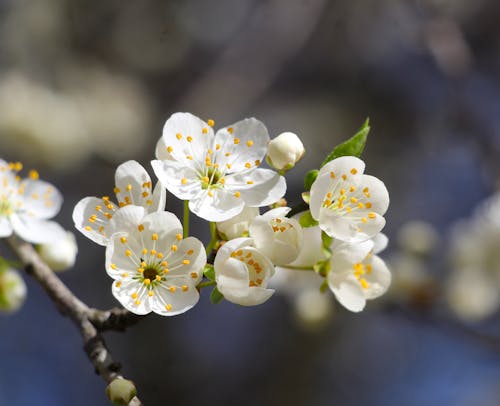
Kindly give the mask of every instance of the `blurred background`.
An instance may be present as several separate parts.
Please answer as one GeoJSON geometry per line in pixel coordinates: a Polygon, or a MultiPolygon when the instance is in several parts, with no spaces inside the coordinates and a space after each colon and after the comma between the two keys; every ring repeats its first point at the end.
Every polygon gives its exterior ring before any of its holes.
{"type": "MultiPolygon", "coordinates": [[[[266,123],[272,138],[285,130],[299,134],[308,153],[287,178],[289,204],[298,204],[304,173],[317,166],[331,148],[353,134],[369,115],[372,127],[364,157],[369,173],[384,180],[392,197],[385,230],[391,242],[383,256],[395,274],[392,293],[370,304],[362,314],[347,313],[331,297],[326,319],[310,313],[290,295],[276,295],[261,307],[243,308],[226,302],[212,306],[205,291],[198,306],[181,316],[167,319],[152,315],[125,333],[105,334],[114,357],[123,363],[125,376],[135,381],[145,405],[476,405],[500,405],[500,318],[495,314],[499,293],[492,293],[486,310],[481,301],[490,286],[500,291],[499,209],[493,212],[497,227],[488,234],[489,251],[477,254],[462,284],[454,274],[470,257],[467,247],[483,248],[484,227],[470,225],[475,208],[500,185],[500,2],[493,0],[385,0],[375,1],[297,0],[174,0],[166,1],[0,0],[0,157],[39,169],[42,178],[56,184],[66,200],[57,221],[72,230],[72,207],[84,196],[109,195],[114,187],[114,168],[127,159],[137,159],[153,174],[149,164],[165,120],[175,111],[188,111],[223,126],[252,115],[266,123]],[[482,285],[475,287],[477,269],[486,267],[482,285]],[[469,302],[474,292],[482,292],[474,303],[469,302]]],[[[0,317],[0,405],[107,405],[103,382],[94,373],[81,347],[81,339],[74,326],[60,315],[38,285],[27,279],[28,299],[18,313],[0,317]]],[[[111,281],[104,271],[104,249],[79,234],[77,266],[60,277],[86,303],[103,309],[117,305],[110,291],[111,281]]],[[[208,242],[207,224],[194,218],[194,232],[208,242]]],[[[166,208],[180,214],[181,204],[169,194],[166,208]]]]}

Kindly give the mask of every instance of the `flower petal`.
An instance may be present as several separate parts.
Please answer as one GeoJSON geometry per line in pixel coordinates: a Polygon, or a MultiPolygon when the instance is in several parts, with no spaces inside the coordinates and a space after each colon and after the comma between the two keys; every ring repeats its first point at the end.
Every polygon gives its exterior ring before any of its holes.
{"type": "Polygon", "coordinates": [[[215,189],[211,190],[212,196],[209,195],[207,190],[200,190],[196,196],[189,201],[189,209],[198,216],[208,221],[214,222],[226,220],[235,216],[241,212],[245,205],[244,201],[236,195],[223,189],[215,189]]]}
{"type": "Polygon", "coordinates": [[[247,118],[217,131],[214,141],[216,153],[216,161],[222,167],[229,163],[231,166],[228,173],[244,171],[247,169],[258,167],[263,160],[267,150],[267,145],[270,139],[268,132],[264,124],[255,118],[247,118]],[[220,150],[215,146],[220,145],[220,150]]]}
{"type": "Polygon", "coordinates": [[[330,236],[350,243],[355,243],[365,241],[371,238],[381,231],[385,225],[385,219],[377,213],[373,213],[371,217],[368,217],[363,220],[364,217],[350,216],[347,215],[339,216],[334,212],[324,207],[320,212],[319,223],[320,228],[330,236]]]}
{"type": "Polygon", "coordinates": [[[16,234],[24,240],[33,243],[47,243],[54,242],[63,238],[64,238],[66,232],[58,223],[42,219],[38,219],[25,214],[13,214],[10,218],[13,229],[16,234]]]}
{"type": "Polygon", "coordinates": [[[137,206],[129,205],[131,206],[126,206],[116,211],[112,218],[109,222],[107,229],[108,233],[112,233],[110,235],[116,232],[131,232],[131,230],[135,230],[145,216],[146,212],[145,208],[141,206],[137,206]]]}
{"type": "Polygon", "coordinates": [[[61,194],[54,186],[47,182],[39,180],[24,179],[21,184],[23,190],[23,210],[30,212],[36,217],[42,219],[48,219],[54,217],[59,211],[61,207],[63,199],[61,194]]]}
{"type": "Polygon", "coordinates": [[[152,310],[156,313],[163,316],[174,316],[185,312],[195,306],[199,300],[199,293],[194,284],[186,285],[190,282],[186,279],[177,279],[175,282],[167,286],[163,284],[155,289],[154,295],[151,299],[152,303],[152,310]],[[176,287],[175,292],[167,288],[174,286],[176,287]]]}
{"type": "Polygon", "coordinates": [[[364,290],[364,292],[366,299],[373,299],[378,297],[384,294],[388,289],[390,285],[391,281],[391,274],[385,263],[381,258],[377,256],[373,256],[371,260],[371,272],[364,275],[365,278],[368,283],[368,288],[364,290]]]}
{"type": "Polygon", "coordinates": [[[350,273],[354,264],[362,262],[373,248],[373,241],[369,240],[359,243],[352,244],[339,240],[334,240],[334,241],[331,247],[332,252],[332,256],[330,260],[332,271],[340,275],[341,274],[350,273]]]}
{"type": "Polygon", "coordinates": [[[0,237],[7,237],[11,235],[13,231],[12,225],[11,224],[9,220],[5,217],[1,217],[0,220],[0,237]]]}
{"type": "Polygon", "coordinates": [[[163,129],[163,142],[168,148],[167,152],[174,159],[187,165],[191,165],[195,162],[204,162],[206,151],[212,143],[214,137],[212,128],[206,123],[197,117],[189,113],[174,113],[166,122],[163,129]]]}
{"type": "Polygon", "coordinates": [[[283,197],[286,191],[286,183],[285,178],[272,170],[259,168],[252,171],[248,171],[243,173],[235,173],[226,177],[226,189],[234,191],[239,191],[246,205],[252,207],[259,207],[271,204],[283,197]]]}
{"type": "Polygon", "coordinates": [[[151,312],[151,301],[148,295],[147,290],[144,285],[139,284],[136,280],[129,280],[128,281],[124,281],[120,284],[114,283],[112,285],[112,294],[126,309],[135,314],[144,315],[151,312]]]}
{"type": "Polygon", "coordinates": [[[363,291],[358,281],[353,276],[346,279],[342,276],[338,275],[334,272],[330,272],[327,279],[329,287],[334,294],[337,300],[347,309],[353,312],[359,312],[364,309],[366,302],[363,291]]]}
{"type": "Polygon", "coordinates": [[[78,230],[88,238],[100,245],[105,246],[113,231],[109,227],[109,217],[113,214],[117,207],[111,202],[107,203],[96,197],[86,197],[78,202],[73,211],[72,217],[76,228],[78,230]],[[105,205],[109,204],[112,209],[108,209],[105,205]]]}
{"type": "Polygon", "coordinates": [[[155,159],[151,164],[156,175],[162,184],[173,194],[178,198],[182,200],[191,200],[201,191],[201,183],[197,173],[193,168],[186,166],[182,163],[171,160],[160,161],[155,159]]]}
{"type": "MultiPolygon", "coordinates": [[[[153,204],[152,189],[152,185],[150,177],[146,170],[137,161],[131,160],[118,166],[118,167],[115,173],[115,183],[116,187],[115,192],[120,205],[130,204],[145,207],[149,209],[153,204]]],[[[161,199],[161,194],[157,197],[161,199]]]]}

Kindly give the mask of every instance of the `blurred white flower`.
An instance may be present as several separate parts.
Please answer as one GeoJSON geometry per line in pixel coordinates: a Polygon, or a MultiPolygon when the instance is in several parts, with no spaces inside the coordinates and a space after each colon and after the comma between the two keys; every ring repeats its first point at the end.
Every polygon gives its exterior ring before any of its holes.
{"type": "Polygon", "coordinates": [[[136,314],[146,314],[152,311],[162,316],[171,316],[183,313],[192,308],[199,301],[199,293],[195,286],[203,277],[203,269],[206,263],[206,254],[202,243],[194,237],[183,238],[181,223],[173,213],[165,212],[147,213],[143,207],[135,206],[128,206],[119,210],[113,219],[118,223],[117,229],[123,230],[113,235],[106,249],[106,271],[115,281],[112,288],[113,295],[127,309],[136,314]]]}
{"type": "Polygon", "coordinates": [[[63,271],[72,267],[75,263],[78,250],[75,235],[67,230],[62,239],[44,244],[40,244],[37,248],[38,253],[44,262],[54,271],[63,271]]]}
{"type": "Polygon", "coordinates": [[[226,243],[219,250],[214,261],[214,265],[217,287],[226,300],[244,306],[252,306],[261,304],[269,299],[275,291],[267,288],[268,282],[270,278],[274,273],[274,267],[270,260],[259,251],[255,247],[251,238],[237,238],[226,243]]]}
{"type": "Polygon", "coordinates": [[[260,207],[276,202],[285,194],[286,188],[285,179],[272,170],[259,168],[266,152],[269,136],[266,127],[259,121],[254,118],[246,119],[221,129],[215,135],[212,128],[214,124],[211,119],[206,123],[190,113],[175,113],[167,120],[163,129],[163,136],[158,142],[156,152],[157,159],[151,162],[157,176],[170,192],[180,199],[189,201],[189,210],[207,221],[222,221],[230,219],[241,212],[245,206],[260,207]]]}
{"type": "Polygon", "coordinates": [[[397,240],[400,247],[407,252],[416,255],[428,255],[436,249],[440,242],[439,234],[432,224],[424,221],[415,220],[413,221],[409,221],[403,224],[400,228],[397,235],[397,240]]]}
{"type": "Polygon", "coordinates": [[[121,207],[132,205],[144,207],[148,213],[165,210],[165,191],[159,181],[153,189],[151,180],[148,173],[138,162],[132,160],[119,165],[115,173],[115,185],[114,192],[118,201],[118,205],[112,202],[107,195],[101,198],[93,197],[88,197],[84,198],[78,202],[73,211],[73,220],[77,229],[88,238],[100,245],[106,245],[113,233],[118,231],[116,223],[112,221],[114,213],[121,207]]]}
{"type": "Polygon", "coordinates": [[[303,235],[302,228],[297,220],[292,218],[287,218],[286,215],[291,209],[287,207],[280,207],[268,211],[262,215],[255,217],[251,223],[249,229],[249,233],[257,249],[271,260],[274,265],[283,265],[288,264],[296,259],[302,247],[303,235]]]}
{"type": "Polygon", "coordinates": [[[10,313],[18,310],[22,305],[26,299],[27,289],[23,279],[15,269],[7,268],[0,271],[0,312],[10,313]]]}
{"type": "Polygon", "coordinates": [[[248,235],[249,227],[250,223],[255,217],[259,215],[259,207],[251,207],[245,206],[241,213],[227,220],[221,222],[217,222],[216,225],[218,231],[225,240],[229,240],[248,235]]]}
{"type": "Polygon", "coordinates": [[[296,134],[289,132],[285,132],[272,139],[268,144],[267,156],[266,159],[268,164],[279,171],[286,171],[293,168],[298,161],[303,157],[305,150],[302,142],[296,134]]]}
{"type": "Polygon", "coordinates": [[[310,209],[313,218],[319,222],[319,227],[333,238],[352,243],[365,241],[373,237],[381,231],[385,224],[385,219],[382,217],[389,205],[389,196],[384,183],[375,177],[363,174],[365,167],[364,161],[352,156],[344,156],[331,161],[321,168],[317,178],[311,187],[310,200],[310,209]]]}
{"type": "Polygon", "coordinates": [[[7,237],[14,233],[26,241],[34,243],[43,243],[55,241],[64,236],[65,231],[58,223],[47,220],[53,217],[59,212],[62,202],[62,197],[58,190],[51,184],[39,179],[38,171],[31,170],[27,179],[21,179],[17,173],[23,168],[20,162],[8,163],[0,159],[0,237],[7,237]]]}

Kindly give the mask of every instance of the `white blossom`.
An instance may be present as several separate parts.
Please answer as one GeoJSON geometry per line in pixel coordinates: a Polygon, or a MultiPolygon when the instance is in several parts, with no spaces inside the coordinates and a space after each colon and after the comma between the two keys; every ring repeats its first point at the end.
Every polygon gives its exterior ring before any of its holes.
{"type": "Polygon", "coordinates": [[[268,300],[274,292],[273,288],[268,290],[267,286],[269,279],[274,273],[274,267],[270,260],[259,251],[255,247],[251,238],[237,238],[226,243],[219,249],[214,262],[215,275],[218,289],[227,300],[234,303],[245,306],[251,306],[260,304],[268,300]]]}
{"type": "Polygon", "coordinates": [[[75,236],[71,231],[66,231],[66,233],[59,239],[50,243],[40,244],[37,248],[39,254],[43,261],[54,271],[62,271],[72,267],[75,263],[78,250],[75,236]]]}
{"type": "Polygon", "coordinates": [[[303,234],[302,229],[298,221],[292,218],[287,218],[286,215],[291,209],[287,207],[280,207],[268,211],[264,214],[254,218],[250,225],[249,230],[250,237],[254,240],[254,244],[258,250],[270,259],[273,264],[278,265],[283,265],[288,264],[296,259],[302,247],[303,234]]]}
{"type": "Polygon", "coordinates": [[[214,135],[212,119],[207,123],[188,113],[175,113],[165,123],[162,137],[157,144],[156,153],[157,160],[151,162],[157,176],[169,191],[181,200],[188,200],[190,210],[200,217],[208,221],[222,221],[230,219],[241,212],[245,206],[260,207],[276,202],[285,194],[286,186],[284,178],[272,170],[259,168],[266,153],[269,137],[266,127],[259,121],[254,118],[246,119],[221,129],[214,135]]]}
{"type": "Polygon", "coordinates": [[[321,229],[334,238],[351,243],[365,241],[375,236],[385,226],[385,220],[382,216],[386,212],[389,202],[388,192],[383,182],[372,176],[363,174],[365,167],[364,162],[356,157],[344,156],[331,161],[321,168],[317,178],[311,187],[310,198],[310,209],[313,218],[318,221],[321,229]]]}
{"type": "Polygon", "coordinates": [[[256,207],[251,207],[245,206],[245,208],[237,215],[227,220],[221,222],[217,222],[216,226],[219,233],[225,240],[229,240],[245,236],[246,233],[248,236],[250,222],[257,216],[259,215],[259,209],[256,207]]]}
{"type": "Polygon", "coordinates": [[[150,213],[164,210],[165,206],[165,190],[159,182],[153,190],[150,177],[146,171],[138,162],[131,160],[119,165],[115,174],[115,185],[114,192],[117,198],[118,204],[113,203],[108,195],[101,198],[93,197],[87,197],[79,201],[75,207],[73,213],[73,220],[77,229],[88,238],[100,245],[105,246],[114,232],[119,231],[113,227],[114,223],[110,221],[117,210],[122,207],[130,205],[134,205],[143,207],[150,213]]]}
{"type": "Polygon", "coordinates": [[[279,135],[270,141],[268,145],[267,157],[266,160],[271,166],[280,171],[285,171],[293,168],[298,161],[302,158],[305,152],[304,146],[298,136],[291,132],[284,132],[279,135]]]}
{"type": "Polygon", "coordinates": [[[185,312],[194,306],[199,300],[199,294],[196,287],[203,275],[203,269],[206,263],[206,254],[202,243],[194,237],[183,238],[181,223],[172,212],[158,212],[146,214],[145,207],[127,206],[117,211],[113,219],[116,228],[122,230],[112,236],[106,250],[106,271],[115,281],[112,288],[113,295],[127,309],[136,314],[146,314],[152,311],[163,316],[172,316],[185,312]]]}
{"type": "Polygon", "coordinates": [[[0,160],[0,237],[7,237],[14,233],[26,241],[34,243],[43,243],[56,240],[64,235],[64,230],[58,223],[47,220],[53,217],[59,212],[62,202],[62,197],[58,190],[51,184],[39,179],[38,171],[31,170],[27,179],[21,179],[16,173],[23,169],[21,162],[10,163],[0,160]]]}

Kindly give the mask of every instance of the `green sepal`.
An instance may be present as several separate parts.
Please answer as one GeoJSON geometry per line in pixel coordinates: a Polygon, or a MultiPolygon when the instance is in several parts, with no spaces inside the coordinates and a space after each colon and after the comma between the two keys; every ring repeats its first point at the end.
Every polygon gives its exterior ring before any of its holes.
{"type": "Polygon", "coordinates": [[[328,259],[316,262],[313,266],[314,271],[320,275],[324,277],[326,277],[331,268],[330,262],[328,259]]]}
{"type": "Polygon", "coordinates": [[[303,201],[308,205],[309,205],[310,201],[310,193],[308,190],[307,192],[303,192],[301,195],[303,201]]]}
{"type": "Polygon", "coordinates": [[[299,224],[304,228],[306,228],[316,226],[319,224],[312,216],[309,210],[302,215],[300,216],[299,220],[299,224]]]}
{"type": "Polygon", "coordinates": [[[312,169],[314,170],[310,170],[306,175],[304,179],[304,187],[306,191],[309,191],[310,190],[312,185],[316,179],[319,171],[316,169],[312,169]]]}
{"type": "Polygon", "coordinates": [[[332,151],[326,158],[321,165],[322,167],[332,160],[342,156],[351,156],[360,157],[364,149],[369,131],[370,132],[369,119],[367,118],[357,133],[346,141],[342,143],[335,147],[332,151]]]}
{"type": "Polygon", "coordinates": [[[325,293],[328,289],[329,285],[328,286],[328,281],[325,279],[320,287],[320,289],[319,287],[321,293],[325,293]]]}
{"type": "Polygon", "coordinates": [[[333,238],[331,237],[323,231],[321,232],[322,244],[322,249],[323,253],[326,257],[328,259],[332,256],[331,245],[333,241],[333,238]]]}
{"type": "Polygon", "coordinates": [[[213,265],[209,264],[206,264],[203,272],[205,277],[211,281],[215,281],[215,273],[213,265]]]}
{"type": "Polygon", "coordinates": [[[216,286],[212,291],[210,295],[210,300],[212,304],[217,304],[221,302],[224,298],[224,297],[217,288],[216,286]]]}

